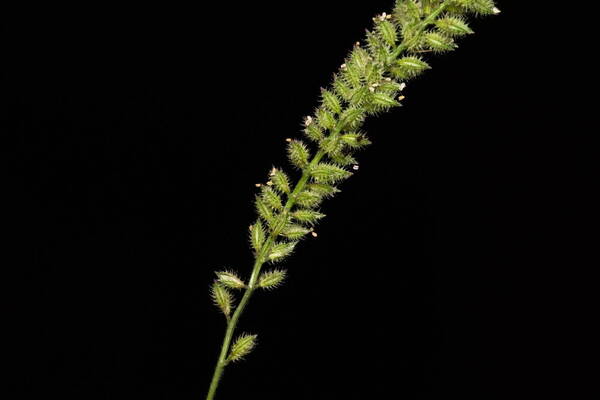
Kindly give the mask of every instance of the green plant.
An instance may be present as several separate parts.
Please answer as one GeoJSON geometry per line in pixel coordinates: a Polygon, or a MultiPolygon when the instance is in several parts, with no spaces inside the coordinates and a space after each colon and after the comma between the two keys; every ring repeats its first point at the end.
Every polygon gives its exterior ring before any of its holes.
{"type": "Polygon", "coordinates": [[[262,272],[263,265],[279,263],[293,252],[299,240],[310,234],[317,236],[312,227],[325,216],[317,210],[323,200],[336,194],[339,190],[336,185],[351,176],[358,166],[353,153],[371,143],[360,129],[366,117],[378,114],[400,105],[405,82],[419,75],[430,67],[423,57],[426,53],[441,53],[455,50],[456,38],[474,33],[465,21],[468,14],[485,15],[500,13],[491,0],[397,0],[393,12],[389,14],[384,13],[373,18],[374,26],[367,34],[364,44],[357,42],[349,55],[336,74],[330,87],[322,90],[320,103],[312,116],[306,116],[304,134],[307,141],[287,139],[289,160],[294,167],[302,172],[300,178],[294,185],[283,170],[274,167],[270,172],[266,184],[256,184],[261,189],[255,200],[258,219],[249,229],[250,240],[256,258],[250,278],[247,283],[231,271],[219,271],[211,290],[214,301],[226,317],[227,325],[225,336],[208,395],[207,400],[214,398],[223,370],[228,364],[244,358],[256,346],[256,335],[241,335],[231,344],[239,319],[254,291],[258,289],[271,289],[280,285],[285,278],[285,270],[277,269],[262,272]],[[239,305],[234,305],[234,291],[243,291],[239,305]]]}

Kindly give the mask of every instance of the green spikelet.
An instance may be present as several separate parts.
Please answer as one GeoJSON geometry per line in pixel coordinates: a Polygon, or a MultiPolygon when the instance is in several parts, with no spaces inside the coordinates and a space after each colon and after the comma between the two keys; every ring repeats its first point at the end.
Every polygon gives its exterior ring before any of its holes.
{"type": "Polygon", "coordinates": [[[430,31],[425,34],[423,39],[426,46],[430,49],[434,51],[439,53],[453,50],[457,47],[452,39],[438,32],[430,31]]]}
{"type": "Polygon", "coordinates": [[[337,154],[343,149],[343,144],[340,140],[339,135],[331,135],[331,136],[324,138],[319,144],[320,149],[330,156],[337,154]]]}
{"type": "Polygon", "coordinates": [[[246,287],[245,283],[234,273],[230,271],[220,271],[215,273],[218,278],[218,282],[223,286],[227,288],[234,289],[238,290],[246,287]]]}
{"type": "Polygon", "coordinates": [[[350,64],[348,65],[353,65],[356,69],[360,76],[365,76],[366,72],[366,66],[370,63],[371,59],[367,51],[359,46],[355,46],[351,54],[350,59],[350,64]]]}
{"type": "Polygon", "coordinates": [[[288,156],[291,163],[295,166],[300,169],[306,168],[309,163],[310,154],[306,145],[302,142],[298,140],[292,140],[288,146],[288,156]]]}
{"type": "Polygon", "coordinates": [[[233,297],[231,293],[216,280],[211,287],[211,296],[214,302],[227,318],[230,316],[233,305],[233,297]]]}
{"type": "Polygon", "coordinates": [[[322,196],[316,192],[309,190],[304,190],[296,195],[296,204],[302,207],[311,208],[318,206],[322,200],[322,196]]]}
{"type": "Polygon", "coordinates": [[[342,153],[331,156],[331,161],[340,166],[346,166],[350,165],[355,164],[357,163],[356,159],[350,154],[347,154],[342,153]]]}
{"type": "Polygon", "coordinates": [[[250,241],[252,246],[257,252],[260,251],[265,241],[265,231],[263,226],[261,222],[257,221],[254,225],[250,226],[250,241]]]}
{"type": "Polygon", "coordinates": [[[404,28],[415,25],[420,22],[421,14],[421,9],[417,3],[413,0],[397,0],[396,3],[393,14],[395,21],[401,25],[404,28]]]}
{"type": "Polygon", "coordinates": [[[307,184],[307,190],[312,192],[321,197],[331,197],[338,193],[339,189],[331,185],[322,183],[313,183],[315,182],[307,184]]]}
{"type": "Polygon", "coordinates": [[[382,93],[375,93],[372,97],[372,101],[375,106],[382,108],[388,108],[398,106],[401,104],[398,102],[392,97],[386,94],[382,93]]]}
{"type": "Polygon", "coordinates": [[[395,65],[392,69],[392,71],[398,78],[402,79],[406,79],[417,76],[424,71],[430,68],[429,64],[424,61],[420,58],[415,56],[407,56],[409,57],[404,57],[398,60],[395,65]]]}
{"type": "Polygon", "coordinates": [[[398,34],[395,27],[390,21],[385,20],[378,23],[376,28],[378,32],[385,41],[387,45],[391,46],[395,46],[398,38],[398,34]]]}
{"type": "Polygon", "coordinates": [[[285,270],[280,270],[276,269],[278,270],[274,270],[262,273],[259,279],[258,287],[269,290],[274,289],[278,287],[282,284],[285,279],[287,274],[285,270]]]}
{"type": "Polygon", "coordinates": [[[358,133],[348,133],[340,136],[340,141],[349,147],[357,149],[365,147],[372,143],[362,134],[358,133]]]}
{"type": "Polygon", "coordinates": [[[370,98],[370,94],[369,90],[367,86],[363,86],[354,90],[349,102],[352,107],[353,105],[356,109],[357,108],[368,102],[370,98]]]}
{"type": "Polygon", "coordinates": [[[274,210],[282,210],[283,206],[282,201],[279,195],[269,186],[262,186],[261,191],[262,201],[270,208],[274,210]]]}
{"type": "Polygon", "coordinates": [[[287,175],[282,171],[273,167],[269,175],[275,189],[281,193],[288,194],[291,192],[290,181],[287,175]]]}
{"type": "Polygon", "coordinates": [[[349,101],[353,94],[353,90],[352,89],[344,80],[341,76],[337,75],[334,79],[333,86],[336,94],[341,98],[346,101],[349,101]]]}
{"type": "Polygon", "coordinates": [[[340,99],[333,93],[328,90],[323,89],[321,94],[322,98],[322,102],[325,107],[331,112],[335,114],[339,114],[342,110],[340,99]]]}
{"type": "Polygon", "coordinates": [[[450,36],[456,36],[454,37],[462,36],[475,33],[462,18],[449,16],[444,16],[446,17],[441,18],[436,21],[436,25],[439,30],[450,36]]]}
{"type": "Polygon", "coordinates": [[[500,11],[497,9],[493,0],[450,0],[453,4],[457,6],[462,8],[467,11],[473,13],[477,15],[485,15],[498,14],[500,11]]]}
{"type": "Polygon", "coordinates": [[[359,127],[362,123],[364,119],[364,111],[359,108],[352,107],[345,110],[342,114],[340,118],[340,124],[343,130],[350,129],[354,129],[359,127]]]}
{"type": "Polygon", "coordinates": [[[268,224],[272,224],[275,217],[274,213],[276,211],[272,209],[269,204],[265,202],[262,196],[256,196],[255,204],[258,215],[268,224]]]}
{"type": "Polygon", "coordinates": [[[280,235],[288,239],[293,240],[298,240],[310,232],[310,230],[301,225],[295,224],[288,224],[282,231],[280,235]]]}
{"type": "Polygon", "coordinates": [[[277,215],[273,220],[271,224],[269,224],[269,227],[273,235],[278,235],[285,227],[289,222],[290,218],[286,213],[282,213],[282,214],[277,215]]]}
{"type": "Polygon", "coordinates": [[[319,109],[317,112],[317,122],[319,126],[325,130],[331,130],[335,127],[336,123],[336,119],[332,113],[324,109],[319,109]]]}
{"type": "Polygon", "coordinates": [[[274,244],[268,256],[268,260],[272,262],[277,262],[282,260],[291,254],[296,246],[297,242],[281,242],[274,244]]]}
{"type": "Polygon", "coordinates": [[[382,37],[380,33],[375,33],[367,30],[366,35],[367,47],[370,54],[376,62],[383,64],[388,60],[391,55],[391,48],[382,37]]]}
{"type": "Polygon", "coordinates": [[[334,165],[326,163],[319,163],[311,169],[310,173],[313,180],[318,183],[335,183],[350,177],[352,173],[344,169],[334,165]]]}
{"type": "Polygon", "coordinates": [[[315,225],[319,220],[325,216],[325,215],[319,212],[309,209],[298,209],[292,213],[292,218],[298,222],[309,225],[315,225]]]}
{"type": "Polygon", "coordinates": [[[255,202],[256,209],[258,214],[264,221],[268,223],[268,224],[273,223],[274,219],[273,210],[265,203],[261,197],[262,196],[257,196],[255,202]]]}
{"type": "Polygon", "coordinates": [[[309,125],[304,129],[304,133],[306,137],[315,142],[317,142],[323,139],[324,138],[324,134],[322,129],[318,124],[311,121],[309,125]]]}
{"type": "Polygon", "coordinates": [[[227,359],[227,362],[234,362],[239,361],[243,359],[255,348],[257,335],[241,334],[237,339],[231,348],[230,353],[227,359]]]}
{"type": "Polygon", "coordinates": [[[352,88],[356,88],[361,86],[362,84],[361,72],[357,66],[349,61],[347,61],[342,68],[342,74],[347,84],[352,88]]]}

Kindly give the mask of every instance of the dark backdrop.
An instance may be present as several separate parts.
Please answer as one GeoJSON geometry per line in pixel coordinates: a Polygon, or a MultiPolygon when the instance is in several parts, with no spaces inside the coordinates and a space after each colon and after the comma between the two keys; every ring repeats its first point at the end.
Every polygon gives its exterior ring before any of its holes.
{"type": "MultiPolygon", "coordinates": [[[[10,400],[49,397],[87,399],[201,399],[205,395],[224,331],[224,320],[209,300],[208,289],[216,269],[232,268],[247,276],[253,259],[247,245],[247,226],[254,220],[253,194],[272,166],[285,166],[285,138],[300,136],[302,117],[312,111],[320,92],[375,14],[391,9],[391,0],[352,5],[344,1],[233,3],[181,5],[163,4],[124,9],[122,5],[58,6],[2,12],[2,137],[10,142],[6,218],[10,236],[4,282],[5,357],[11,373],[4,376],[10,400]]],[[[542,87],[536,48],[518,38],[530,31],[523,18],[523,6],[501,1],[502,15],[473,22],[477,34],[463,40],[457,52],[431,60],[433,69],[407,86],[405,107],[369,121],[366,127],[374,143],[360,157],[360,169],[322,209],[328,216],[318,228],[318,239],[306,239],[286,264],[290,279],[280,290],[255,295],[240,324],[240,331],[259,333],[259,347],[245,362],[227,368],[218,398],[281,399],[432,399],[444,395],[486,399],[507,395],[534,378],[537,338],[529,331],[541,314],[531,290],[530,275],[545,237],[545,203],[538,194],[548,175],[549,141],[557,128],[552,91],[542,87]]]]}

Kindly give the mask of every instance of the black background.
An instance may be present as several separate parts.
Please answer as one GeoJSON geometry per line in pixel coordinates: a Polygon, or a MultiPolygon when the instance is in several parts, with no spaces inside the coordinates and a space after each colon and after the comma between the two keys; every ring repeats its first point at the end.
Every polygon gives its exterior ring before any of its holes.
{"type": "MultiPolygon", "coordinates": [[[[247,276],[253,259],[247,244],[247,226],[254,220],[253,194],[272,166],[285,166],[285,137],[300,137],[302,117],[312,111],[320,92],[375,14],[391,9],[391,0],[352,5],[343,1],[323,1],[160,5],[126,9],[101,3],[87,8],[57,5],[2,13],[2,137],[10,142],[6,218],[10,239],[5,245],[16,256],[5,271],[3,313],[8,338],[4,353],[11,373],[4,376],[11,400],[55,396],[67,399],[200,399],[205,395],[224,332],[224,320],[209,300],[208,289],[216,269],[231,268],[247,276]]],[[[430,60],[434,69],[408,85],[404,107],[366,123],[373,145],[360,155],[360,169],[322,209],[328,216],[318,228],[318,239],[307,239],[284,265],[290,270],[287,284],[274,292],[256,294],[241,321],[239,330],[259,334],[259,347],[245,362],[227,368],[218,396],[222,399],[353,399],[390,398],[427,399],[445,395],[492,398],[518,392],[533,394],[541,387],[558,387],[560,381],[538,380],[539,364],[552,359],[535,327],[546,314],[535,286],[543,286],[543,277],[532,279],[544,258],[560,258],[562,249],[544,245],[556,220],[544,189],[558,177],[569,148],[556,149],[562,127],[554,110],[557,96],[550,72],[538,67],[544,51],[521,38],[532,33],[523,5],[501,1],[502,15],[472,22],[477,34],[463,40],[457,52],[430,60]]]]}

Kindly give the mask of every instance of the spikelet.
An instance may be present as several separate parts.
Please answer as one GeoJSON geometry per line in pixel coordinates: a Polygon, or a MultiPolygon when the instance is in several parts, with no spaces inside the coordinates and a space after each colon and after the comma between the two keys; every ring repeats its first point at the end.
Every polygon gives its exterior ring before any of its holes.
{"type": "Polygon", "coordinates": [[[268,256],[268,260],[272,262],[277,262],[282,260],[291,254],[296,246],[297,242],[278,242],[280,243],[275,243],[272,247],[270,252],[268,256]]]}
{"type": "Polygon", "coordinates": [[[267,224],[272,224],[274,221],[275,217],[273,213],[273,211],[265,202],[262,198],[261,196],[256,196],[255,202],[255,206],[258,214],[267,224]]]}
{"type": "Polygon", "coordinates": [[[338,193],[339,189],[331,185],[322,183],[313,183],[315,182],[307,184],[307,190],[314,193],[319,196],[324,197],[331,197],[338,193]]]}
{"type": "Polygon", "coordinates": [[[319,109],[317,112],[317,122],[320,127],[325,131],[334,129],[335,126],[337,122],[336,119],[332,113],[325,109],[319,109]]]}
{"type": "Polygon", "coordinates": [[[245,283],[234,273],[230,271],[220,271],[216,273],[218,282],[223,286],[227,288],[234,289],[238,290],[246,287],[245,283]]]}
{"type": "Polygon", "coordinates": [[[451,3],[456,6],[461,8],[466,11],[472,13],[476,15],[488,15],[497,14],[500,12],[495,5],[494,0],[451,0],[451,3]]]}
{"type": "Polygon", "coordinates": [[[230,353],[227,359],[227,362],[235,362],[241,360],[246,356],[255,348],[257,335],[243,334],[239,336],[231,347],[230,353]]]}
{"type": "Polygon", "coordinates": [[[392,68],[391,71],[397,78],[404,79],[408,79],[414,77],[418,75],[424,71],[430,68],[429,64],[424,61],[419,57],[415,56],[408,56],[402,58],[398,60],[392,68]]]}
{"type": "Polygon", "coordinates": [[[436,21],[436,25],[439,30],[450,36],[462,36],[475,33],[473,31],[463,19],[459,17],[446,16],[441,18],[436,21]]]}
{"type": "Polygon", "coordinates": [[[323,89],[321,93],[322,99],[322,103],[324,107],[331,112],[335,114],[339,114],[342,110],[340,99],[336,95],[330,91],[323,89]]]}
{"type": "Polygon", "coordinates": [[[261,193],[262,201],[269,207],[273,210],[283,210],[283,205],[282,200],[278,194],[269,186],[264,186],[261,188],[262,194],[261,193]]]}
{"type": "Polygon", "coordinates": [[[220,282],[215,281],[211,288],[211,296],[215,305],[220,309],[227,318],[230,316],[234,301],[233,296],[226,288],[222,286],[220,282]]]}
{"type": "Polygon", "coordinates": [[[377,32],[379,33],[387,45],[391,46],[395,46],[398,39],[398,33],[394,24],[386,20],[383,20],[378,23],[376,27],[377,32]]]}
{"type": "Polygon", "coordinates": [[[259,279],[258,287],[269,290],[279,287],[285,279],[287,274],[285,270],[274,270],[262,273],[259,279]]]}
{"type": "Polygon", "coordinates": [[[318,206],[321,202],[323,198],[319,193],[311,190],[304,190],[296,195],[295,200],[296,204],[302,207],[311,208],[318,206]]]}
{"type": "Polygon", "coordinates": [[[308,165],[309,161],[310,155],[309,151],[307,147],[302,141],[296,140],[292,140],[288,146],[288,156],[291,163],[296,167],[300,169],[304,168],[308,165]]]}
{"type": "Polygon", "coordinates": [[[457,46],[453,40],[449,37],[439,32],[431,31],[424,34],[423,43],[430,49],[435,52],[439,53],[454,50],[457,46]]]}
{"type": "Polygon", "coordinates": [[[329,184],[338,182],[347,178],[351,176],[352,173],[344,169],[334,165],[327,163],[319,163],[311,169],[310,173],[313,180],[318,183],[325,183],[329,184]]]}
{"type": "Polygon", "coordinates": [[[292,218],[297,221],[301,223],[309,225],[313,225],[317,223],[320,219],[324,217],[325,215],[321,213],[314,210],[308,209],[297,209],[292,214],[292,218]]]}
{"type": "Polygon", "coordinates": [[[280,235],[288,239],[293,240],[299,240],[311,231],[305,227],[301,225],[291,223],[282,229],[280,235]]]}
{"type": "Polygon", "coordinates": [[[356,149],[359,149],[367,146],[371,144],[368,138],[363,134],[359,133],[348,133],[340,136],[340,141],[349,147],[356,149]]]}
{"type": "Polygon", "coordinates": [[[257,252],[261,250],[263,245],[265,241],[265,232],[264,228],[262,224],[259,219],[254,225],[250,226],[250,241],[252,246],[257,252]]]}
{"type": "Polygon", "coordinates": [[[273,183],[275,189],[279,191],[280,193],[289,194],[291,190],[290,181],[287,175],[282,171],[273,167],[270,174],[270,178],[273,183]]]}

